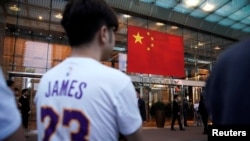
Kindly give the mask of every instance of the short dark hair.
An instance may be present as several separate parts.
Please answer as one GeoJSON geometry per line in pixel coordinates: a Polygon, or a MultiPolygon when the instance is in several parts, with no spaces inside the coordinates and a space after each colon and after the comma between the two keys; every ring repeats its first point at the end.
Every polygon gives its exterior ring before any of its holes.
{"type": "Polygon", "coordinates": [[[22,89],[22,94],[23,94],[27,91],[29,90],[25,88],[26,89],[22,89]]]}
{"type": "Polygon", "coordinates": [[[140,90],[138,89],[136,89],[136,93],[140,93],[140,90]]]}
{"type": "Polygon", "coordinates": [[[66,6],[63,14],[63,18],[61,22],[61,23],[65,30],[69,39],[69,42],[71,46],[76,46],[87,43],[91,42],[93,39],[98,30],[100,30],[101,26],[105,25],[110,29],[114,28],[115,32],[118,28],[118,20],[114,11],[107,4],[104,0],[70,0],[66,6]]]}
{"type": "Polygon", "coordinates": [[[14,81],[9,79],[10,80],[6,80],[6,83],[8,87],[12,86],[15,82],[14,81]]]}
{"type": "Polygon", "coordinates": [[[174,98],[175,100],[178,96],[176,93],[174,96],[174,98]]]}

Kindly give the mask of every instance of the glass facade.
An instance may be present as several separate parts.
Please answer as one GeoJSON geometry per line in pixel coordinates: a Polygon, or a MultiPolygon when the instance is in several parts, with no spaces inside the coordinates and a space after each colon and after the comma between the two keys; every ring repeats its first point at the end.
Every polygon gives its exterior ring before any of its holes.
{"type": "MultiPolygon", "coordinates": [[[[4,43],[2,47],[2,56],[3,58],[1,64],[5,74],[9,71],[20,71],[27,72],[44,73],[51,68],[60,62],[70,54],[70,50],[65,33],[50,29],[42,29],[43,25],[39,25],[38,28],[32,27],[27,27],[20,25],[18,21],[20,17],[16,15],[16,24],[7,23],[3,27],[6,35],[3,37],[4,43]]],[[[152,20],[132,15],[128,15],[120,13],[117,14],[119,21],[119,29],[116,35],[116,49],[120,49],[113,52],[109,62],[105,62],[105,64],[118,68],[118,53],[121,52],[126,53],[127,45],[127,26],[132,25],[139,26],[148,29],[176,35],[182,36],[184,41],[185,61],[185,66],[187,73],[187,79],[196,80],[204,80],[195,78],[197,76],[190,72],[198,73],[197,69],[205,69],[209,71],[211,68],[212,64],[220,53],[222,51],[231,44],[235,42],[231,40],[213,35],[204,33],[200,31],[190,29],[180,26],[152,20]]],[[[58,20],[57,26],[61,26],[58,20]]],[[[48,23],[47,27],[53,26],[48,23]]],[[[18,12],[15,13],[18,15],[18,12]]]]}

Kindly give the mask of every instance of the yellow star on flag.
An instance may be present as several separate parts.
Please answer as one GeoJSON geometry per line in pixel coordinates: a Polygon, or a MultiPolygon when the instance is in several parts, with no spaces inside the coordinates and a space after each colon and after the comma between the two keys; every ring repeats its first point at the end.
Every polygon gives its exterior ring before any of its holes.
{"type": "Polygon", "coordinates": [[[133,36],[135,39],[135,43],[140,42],[138,43],[142,44],[142,39],[145,37],[142,37],[139,33],[138,31],[137,34],[138,35],[133,35],[133,36]]]}

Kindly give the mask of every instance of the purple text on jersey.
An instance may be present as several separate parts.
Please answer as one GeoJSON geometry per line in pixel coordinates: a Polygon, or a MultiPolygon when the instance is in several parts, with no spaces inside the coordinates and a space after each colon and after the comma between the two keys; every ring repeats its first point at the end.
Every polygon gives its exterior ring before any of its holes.
{"type": "Polygon", "coordinates": [[[46,97],[57,96],[64,96],[75,97],[77,99],[81,99],[81,98],[83,95],[83,88],[84,90],[87,86],[87,83],[83,82],[80,82],[76,80],[61,80],[63,81],[55,80],[57,81],[52,81],[54,82],[49,81],[48,86],[48,92],[46,93],[45,94],[46,97]]]}

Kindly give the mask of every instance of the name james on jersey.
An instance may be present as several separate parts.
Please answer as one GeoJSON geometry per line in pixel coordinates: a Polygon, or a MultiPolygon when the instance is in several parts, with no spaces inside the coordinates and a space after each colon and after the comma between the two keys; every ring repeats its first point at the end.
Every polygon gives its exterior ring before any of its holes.
{"type": "Polygon", "coordinates": [[[81,82],[77,80],[57,80],[55,81],[49,81],[48,85],[48,89],[46,93],[45,94],[46,97],[60,96],[64,96],[73,97],[77,99],[81,99],[84,93],[84,89],[87,87],[87,83],[85,82],[81,82]]]}

